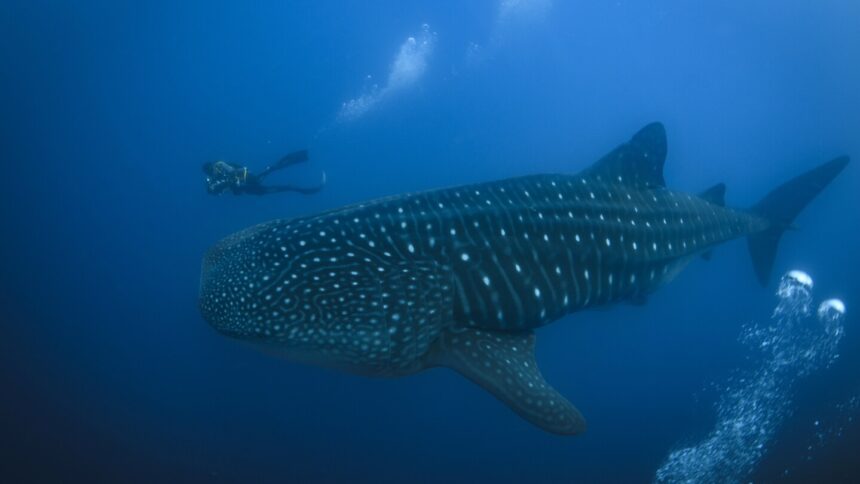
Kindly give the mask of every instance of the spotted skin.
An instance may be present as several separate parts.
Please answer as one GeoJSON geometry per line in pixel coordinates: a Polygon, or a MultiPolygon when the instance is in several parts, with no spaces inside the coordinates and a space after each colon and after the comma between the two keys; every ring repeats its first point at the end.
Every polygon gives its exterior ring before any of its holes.
{"type": "Polygon", "coordinates": [[[571,435],[586,428],[580,413],[544,381],[534,361],[532,330],[578,310],[629,300],[640,300],[676,275],[694,257],[722,242],[768,228],[766,220],[698,197],[669,190],[661,183],[665,143],[661,125],[652,125],[580,175],[538,175],[387,198],[298,219],[267,222],[224,239],[207,253],[202,269],[200,306],[205,319],[222,333],[280,351],[292,359],[369,375],[400,376],[434,366],[450,366],[481,385],[531,422],[551,432],[571,435]]]}

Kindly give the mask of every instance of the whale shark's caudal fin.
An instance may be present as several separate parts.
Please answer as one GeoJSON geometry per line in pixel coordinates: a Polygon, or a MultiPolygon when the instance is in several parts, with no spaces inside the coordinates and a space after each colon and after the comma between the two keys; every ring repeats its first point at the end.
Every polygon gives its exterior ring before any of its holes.
{"type": "Polygon", "coordinates": [[[846,155],[819,166],[787,182],[773,190],[763,199],[750,209],[751,212],[767,220],[771,224],[766,230],[749,236],[748,245],[757,277],[762,285],[767,285],[774,261],[778,244],[783,232],[791,227],[792,222],[802,209],[836,177],[845,167],[850,160],[846,155]]]}
{"type": "Polygon", "coordinates": [[[432,366],[446,366],[459,372],[491,393],[528,421],[552,433],[567,435],[577,434],[585,431],[586,426],[584,418],[576,408],[545,381],[537,366],[534,356],[535,335],[530,331],[521,333],[508,333],[471,329],[449,329],[441,335],[427,362],[432,366]]]}

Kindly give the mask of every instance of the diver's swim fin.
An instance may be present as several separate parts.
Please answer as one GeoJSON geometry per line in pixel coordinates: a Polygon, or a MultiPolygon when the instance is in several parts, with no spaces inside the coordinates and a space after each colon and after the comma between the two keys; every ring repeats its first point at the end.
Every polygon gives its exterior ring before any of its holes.
{"type": "Polygon", "coordinates": [[[257,175],[260,178],[264,177],[275,171],[300,163],[304,162],[308,160],[308,154],[307,150],[299,150],[286,155],[273,164],[267,167],[257,175]]]}
{"type": "Polygon", "coordinates": [[[281,158],[273,167],[282,168],[306,161],[308,160],[308,150],[300,150],[288,154],[281,158]]]}
{"type": "Polygon", "coordinates": [[[322,175],[322,180],[318,185],[305,187],[293,185],[283,185],[267,187],[266,188],[270,193],[281,192],[295,192],[307,195],[318,193],[323,189],[326,183],[326,174],[323,170],[322,175]]]}
{"type": "Polygon", "coordinates": [[[307,187],[303,187],[291,186],[292,191],[295,191],[304,194],[312,194],[317,193],[323,189],[326,183],[326,173],[324,170],[322,173],[322,178],[319,184],[314,186],[307,187]]]}

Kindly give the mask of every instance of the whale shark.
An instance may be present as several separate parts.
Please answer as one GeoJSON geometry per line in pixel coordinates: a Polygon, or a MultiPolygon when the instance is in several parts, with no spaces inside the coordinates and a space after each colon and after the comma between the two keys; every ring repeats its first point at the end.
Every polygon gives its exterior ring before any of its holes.
{"type": "Polygon", "coordinates": [[[434,367],[449,367],[478,384],[532,424],[555,434],[570,435],[584,432],[587,423],[578,409],[544,380],[535,360],[535,329],[575,312],[625,301],[641,305],[649,294],[673,279],[693,258],[709,255],[712,247],[745,235],[759,282],[767,284],[781,235],[793,226],[794,217],[848,164],[848,157],[836,158],[776,188],[752,208],[735,210],[724,205],[725,184],[718,184],[696,196],[668,189],[662,174],[667,152],[665,128],[653,122],[579,174],[539,174],[465,186],[392,196],[300,218],[268,221],[226,237],[205,253],[201,272],[199,305],[203,318],[220,333],[296,361],[372,376],[399,377],[434,367]]]}

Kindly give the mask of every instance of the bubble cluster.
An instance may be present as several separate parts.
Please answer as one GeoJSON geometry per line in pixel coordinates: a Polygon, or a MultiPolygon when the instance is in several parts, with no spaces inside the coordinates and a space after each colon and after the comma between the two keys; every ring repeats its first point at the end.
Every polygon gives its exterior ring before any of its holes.
{"type": "Polygon", "coordinates": [[[812,278],[800,271],[792,271],[782,277],[777,294],[779,301],[767,324],[745,326],[740,339],[760,355],[760,366],[754,371],[726,385],[717,407],[717,422],[709,434],[697,444],[672,451],[656,474],[656,482],[739,482],[751,473],[763,455],[782,423],[792,412],[792,389],[797,379],[829,365],[838,358],[837,348],[843,334],[844,304],[837,300],[828,300],[821,304],[816,313],[812,312],[812,278]]]}
{"type": "Polygon", "coordinates": [[[427,24],[423,24],[419,36],[410,36],[400,46],[390,68],[385,84],[381,87],[374,84],[360,96],[343,103],[337,119],[342,122],[354,120],[360,118],[396,91],[402,90],[415,84],[422,78],[427,68],[428,59],[436,42],[436,35],[427,24]]]}

